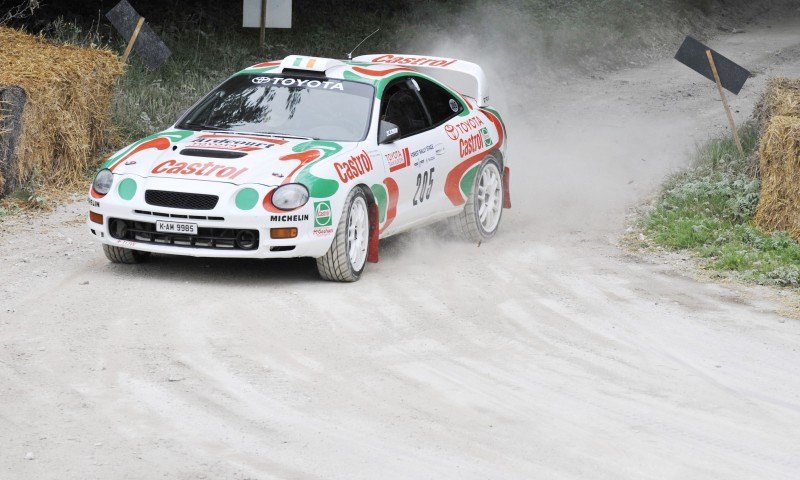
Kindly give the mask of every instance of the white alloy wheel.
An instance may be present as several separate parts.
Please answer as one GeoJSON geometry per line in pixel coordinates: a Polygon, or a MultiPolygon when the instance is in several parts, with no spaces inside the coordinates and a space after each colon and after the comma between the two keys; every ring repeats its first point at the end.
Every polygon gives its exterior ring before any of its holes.
{"type": "Polygon", "coordinates": [[[454,229],[467,241],[478,243],[493,237],[498,229],[502,214],[504,194],[503,187],[503,178],[499,164],[493,156],[489,155],[480,165],[475,175],[472,190],[461,212],[456,216],[451,218],[450,222],[454,229]]]}
{"type": "Polygon", "coordinates": [[[352,282],[359,279],[365,267],[369,242],[369,233],[370,229],[368,205],[365,193],[360,187],[355,187],[345,199],[343,210],[331,245],[324,256],[317,258],[317,266],[320,276],[326,280],[345,282],[352,282]]]}
{"type": "Polygon", "coordinates": [[[349,261],[354,270],[359,271],[362,269],[366,261],[368,243],[369,227],[367,206],[364,197],[355,197],[351,205],[348,218],[347,231],[347,245],[349,261]]]}
{"type": "Polygon", "coordinates": [[[496,228],[499,222],[502,211],[502,178],[496,164],[492,162],[485,165],[480,172],[480,176],[477,181],[476,201],[478,219],[484,231],[489,232],[493,232],[496,228]]]}

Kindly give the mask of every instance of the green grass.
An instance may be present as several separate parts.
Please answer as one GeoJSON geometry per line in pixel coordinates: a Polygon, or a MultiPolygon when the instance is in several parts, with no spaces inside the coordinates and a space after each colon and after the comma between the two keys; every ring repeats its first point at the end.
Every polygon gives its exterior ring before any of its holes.
{"type": "Polygon", "coordinates": [[[740,155],[731,139],[716,139],[700,149],[695,167],[670,178],[654,208],[644,220],[644,231],[657,245],[676,250],[687,249],[708,260],[707,268],[716,270],[737,272],[743,279],[757,283],[796,287],[800,286],[800,244],[782,232],[766,233],[751,223],[759,199],[760,183],[754,172],[752,159],[756,148],[757,133],[754,127],[746,127],[741,132],[745,155],[740,155]]]}

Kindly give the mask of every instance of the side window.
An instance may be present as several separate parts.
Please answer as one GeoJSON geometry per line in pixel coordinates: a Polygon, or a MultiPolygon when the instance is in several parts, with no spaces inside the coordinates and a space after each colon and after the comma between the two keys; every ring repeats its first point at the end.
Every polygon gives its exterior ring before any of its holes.
{"type": "Polygon", "coordinates": [[[398,126],[401,137],[406,137],[417,133],[430,127],[422,106],[419,101],[417,92],[412,89],[405,79],[389,85],[384,92],[381,104],[380,119],[394,124],[398,126]]]}
{"type": "Polygon", "coordinates": [[[420,88],[420,93],[427,107],[431,117],[433,125],[438,125],[448,120],[458,114],[463,107],[449,92],[432,82],[423,78],[415,78],[416,81],[420,88]]]}

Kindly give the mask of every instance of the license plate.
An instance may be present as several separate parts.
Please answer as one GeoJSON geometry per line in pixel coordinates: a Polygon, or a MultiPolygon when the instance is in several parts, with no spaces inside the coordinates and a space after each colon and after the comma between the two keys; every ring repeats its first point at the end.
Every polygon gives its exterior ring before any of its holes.
{"type": "Polygon", "coordinates": [[[160,221],[160,220],[156,222],[156,231],[164,233],[173,233],[177,234],[194,235],[198,235],[198,228],[197,224],[191,223],[160,221]]]}

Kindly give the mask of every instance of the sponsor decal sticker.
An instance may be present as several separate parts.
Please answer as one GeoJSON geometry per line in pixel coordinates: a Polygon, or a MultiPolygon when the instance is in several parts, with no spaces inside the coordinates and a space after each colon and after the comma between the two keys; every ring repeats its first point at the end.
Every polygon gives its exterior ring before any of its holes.
{"type": "Polygon", "coordinates": [[[330,90],[344,90],[344,86],[342,82],[333,81],[327,80],[328,81],[312,80],[295,78],[273,77],[268,77],[256,77],[252,79],[252,83],[260,85],[280,85],[290,87],[297,87],[318,88],[330,90]]]}
{"type": "Polygon", "coordinates": [[[168,160],[155,166],[150,173],[155,174],[186,175],[202,176],[207,177],[212,175],[218,178],[234,179],[249,169],[246,167],[241,168],[217,164],[213,162],[199,163],[178,162],[175,160],[168,160]]]}
{"type": "Polygon", "coordinates": [[[331,227],[326,227],[322,228],[314,228],[312,232],[313,236],[318,237],[323,237],[332,235],[334,233],[334,229],[331,227]]]}
{"type": "Polygon", "coordinates": [[[489,133],[488,128],[484,127],[480,129],[480,133],[483,139],[484,144],[485,148],[491,146],[493,142],[491,138],[489,133]]]}
{"type": "Polygon", "coordinates": [[[90,197],[87,197],[88,203],[91,207],[100,207],[100,202],[95,200],[90,197]]]}
{"type": "Polygon", "coordinates": [[[212,135],[203,135],[191,141],[186,148],[201,148],[227,150],[241,151],[245,152],[256,151],[270,148],[275,145],[274,141],[269,142],[265,141],[260,141],[251,137],[247,138],[237,138],[223,137],[212,135]]]}
{"type": "Polygon", "coordinates": [[[484,147],[484,143],[483,138],[480,133],[475,133],[465,140],[460,138],[459,143],[459,153],[462,158],[467,157],[479,151],[484,147]]]}
{"type": "Polygon", "coordinates": [[[411,162],[410,161],[411,156],[408,148],[403,148],[403,149],[394,151],[389,153],[385,155],[387,166],[390,172],[393,172],[409,166],[411,162]]]}
{"type": "Polygon", "coordinates": [[[454,124],[449,124],[445,126],[445,131],[451,140],[458,140],[463,135],[469,134],[470,132],[483,126],[484,124],[480,118],[476,116],[474,116],[454,124]]]}
{"type": "Polygon", "coordinates": [[[435,152],[436,148],[433,144],[429,144],[419,149],[412,151],[410,155],[412,162],[415,167],[424,167],[428,164],[433,163],[436,159],[435,152]]]}
{"type": "Polygon", "coordinates": [[[314,202],[314,227],[327,227],[332,225],[332,214],[329,200],[328,201],[314,202]]]}
{"type": "Polygon", "coordinates": [[[371,157],[366,151],[362,151],[359,155],[352,156],[345,162],[334,162],[334,167],[340,180],[344,183],[346,183],[359,177],[373,170],[373,165],[371,157]]]}
{"type": "Polygon", "coordinates": [[[389,54],[374,57],[371,62],[378,63],[384,63],[421,66],[440,67],[446,67],[456,62],[455,59],[418,57],[405,57],[389,54]]]}
{"type": "Polygon", "coordinates": [[[290,222],[309,221],[309,214],[296,214],[294,215],[270,215],[270,222],[290,222]]]}

